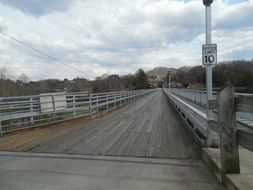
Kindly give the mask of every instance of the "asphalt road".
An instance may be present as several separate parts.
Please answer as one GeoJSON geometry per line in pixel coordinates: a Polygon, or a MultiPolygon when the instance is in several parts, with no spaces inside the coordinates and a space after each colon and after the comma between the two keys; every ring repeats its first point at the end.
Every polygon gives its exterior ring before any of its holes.
{"type": "Polygon", "coordinates": [[[138,158],[122,157],[100,156],[75,155],[57,154],[21,153],[16,153],[0,152],[0,190],[82,190],[86,189],[93,190],[152,190],[204,190],[223,190],[223,188],[211,174],[202,163],[196,160],[184,159],[166,159],[138,158]]]}

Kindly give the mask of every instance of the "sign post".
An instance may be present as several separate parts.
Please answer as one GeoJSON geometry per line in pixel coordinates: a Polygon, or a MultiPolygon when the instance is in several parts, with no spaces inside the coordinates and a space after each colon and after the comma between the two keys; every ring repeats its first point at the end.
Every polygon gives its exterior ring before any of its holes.
{"type": "MultiPolygon", "coordinates": [[[[209,52],[209,54],[206,54],[203,59],[204,62],[205,60],[207,64],[202,63],[204,64],[206,68],[206,81],[207,101],[207,119],[208,129],[207,146],[211,146],[212,144],[212,136],[211,121],[213,118],[213,114],[212,109],[210,109],[209,101],[213,99],[212,94],[212,64],[214,63],[215,59],[214,55],[212,53],[214,52],[209,52]]],[[[209,49],[213,49],[211,48],[215,46],[212,46],[211,25],[211,5],[213,2],[213,0],[203,0],[203,4],[205,5],[205,9],[206,29],[206,43],[207,44],[203,45],[202,50],[204,49],[208,50],[209,49]]],[[[216,53],[217,51],[217,46],[216,48],[216,53]]],[[[217,63],[217,58],[216,61],[217,63]]]]}

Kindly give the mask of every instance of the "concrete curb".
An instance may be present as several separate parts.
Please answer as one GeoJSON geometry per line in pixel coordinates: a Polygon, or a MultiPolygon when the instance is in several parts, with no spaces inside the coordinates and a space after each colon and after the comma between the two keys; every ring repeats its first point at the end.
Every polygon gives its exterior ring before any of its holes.
{"type": "MultiPolygon", "coordinates": [[[[253,170],[252,173],[245,173],[242,170],[240,174],[227,174],[225,177],[224,185],[227,190],[253,190],[253,170]]],[[[219,181],[219,182],[223,183],[221,181],[221,167],[220,154],[219,149],[211,148],[202,148],[201,155],[202,159],[204,163],[207,167],[219,181]]],[[[241,151],[241,157],[243,157],[244,156],[241,151]]],[[[248,163],[251,160],[247,160],[248,163]]],[[[243,168],[246,166],[240,166],[243,168]]],[[[240,164],[244,164],[243,162],[240,164]]]]}
{"type": "Polygon", "coordinates": [[[208,148],[202,148],[201,155],[201,157],[204,163],[207,167],[214,175],[218,180],[221,184],[221,172],[220,167],[221,169],[220,161],[218,157],[218,152],[215,151],[220,149],[208,148]]]}

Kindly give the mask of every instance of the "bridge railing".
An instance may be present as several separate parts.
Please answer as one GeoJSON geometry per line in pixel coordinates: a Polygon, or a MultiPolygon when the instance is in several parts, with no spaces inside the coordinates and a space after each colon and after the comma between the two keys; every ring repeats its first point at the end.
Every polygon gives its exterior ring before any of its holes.
{"type": "MultiPolygon", "coordinates": [[[[197,90],[193,90],[176,88],[171,88],[171,91],[172,93],[177,95],[199,105],[203,107],[206,107],[207,103],[206,95],[206,91],[197,90]]],[[[253,113],[251,112],[247,112],[237,111],[236,114],[237,121],[243,124],[253,128],[253,113]]],[[[253,97],[253,94],[241,93],[235,93],[236,96],[249,97],[253,97]]],[[[216,92],[213,92],[213,99],[215,100],[217,99],[216,92]]]]}
{"type": "Polygon", "coordinates": [[[208,135],[207,124],[207,114],[199,110],[185,101],[184,101],[176,95],[169,89],[164,89],[163,88],[164,92],[169,99],[171,103],[175,109],[179,114],[183,120],[189,127],[189,128],[193,133],[198,140],[203,144],[206,144],[207,139],[208,135]]]}
{"type": "MultiPolygon", "coordinates": [[[[179,114],[183,120],[189,127],[192,131],[195,136],[201,143],[207,145],[207,139],[211,137],[213,146],[219,146],[219,132],[220,128],[218,125],[218,113],[217,104],[217,100],[213,102],[213,108],[217,115],[216,117],[211,120],[207,120],[207,116],[205,110],[199,106],[197,106],[191,102],[194,102],[199,99],[194,99],[194,97],[199,97],[192,94],[196,93],[194,92],[188,91],[184,89],[163,89],[166,95],[169,99],[175,109],[179,114]],[[210,128],[207,127],[211,125],[211,133],[210,132],[210,128]],[[183,96],[185,94],[188,96],[183,96]],[[211,136],[207,135],[211,134],[211,136]]],[[[253,112],[251,108],[253,107],[252,98],[253,100],[253,94],[240,94],[235,94],[236,99],[237,109],[235,110],[236,114],[236,118],[237,122],[244,124],[238,117],[238,113],[243,113],[243,114],[247,113],[252,114],[253,112]],[[239,101],[243,100],[243,102],[239,101]]],[[[244,146],[253,151],[253,140],[252,135],[247,132],[247,129],[249,129],[253,116],[246,119],[247,123],[245,130],[239,128],[238,138],[239,136],[239,143],[244,146]]],[[[206,94],[202,91],[198,91],[197,93],[206,94]]]]}
{"type": "Polygon", "coordinates": [[[150,93],[154,91],[153,89],[146,89],[144,90],[118,91],[114,92],[96,93],[79,92],[71,93],[64,93],[66,92],[58,93],[43,94],[31,96],[4,97],[0,98],[0,135],[3,135],[4,133],[13,132],[46,124],[50,124],[75,118],[86,116],[91,116],[99,111],[104,109],[115,108],[122,105],[132,101],[136,97],[150,93]]]}

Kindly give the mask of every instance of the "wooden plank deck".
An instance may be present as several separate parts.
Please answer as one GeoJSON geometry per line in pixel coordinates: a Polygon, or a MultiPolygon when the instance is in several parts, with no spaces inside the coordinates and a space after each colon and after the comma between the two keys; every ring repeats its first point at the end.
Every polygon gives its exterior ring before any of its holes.
{"type": "Polygon", "coordinates": [[[21,146],[15,148],[15,151],[44,152],[49,153],[64,153],[79,154],[102,155],[124,156],[139,157],[170,158],[196,158],[197,156],[194,150],[194,146],[184,127],[184,125],[177,114],[169,104],[161,89],[160,89],[155,92],[140,99],[116,111],[101,118],[82,125],[67,129],[53,136],[21,146]]]}

